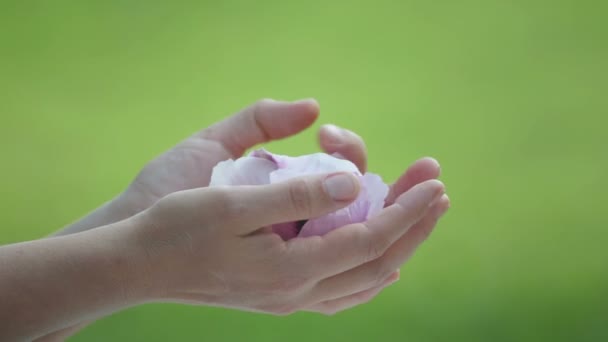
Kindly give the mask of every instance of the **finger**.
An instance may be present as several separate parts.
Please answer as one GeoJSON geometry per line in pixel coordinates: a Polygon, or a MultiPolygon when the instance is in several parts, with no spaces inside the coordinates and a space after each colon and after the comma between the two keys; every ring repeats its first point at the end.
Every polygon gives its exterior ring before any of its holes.
{"type": "Polygon", "coordinates": [[[439,180],[430,180],[417,185],[399,197],[393,205],[384,209],[366,222],[348,225],[334,230],[326,235],[292,240],[288,241],[289,252],[296,258],[307,260],[307,264],[300,266],[310,268],[302,271],[308,273],[313,277],[325,278],[350,269],[380,257],[385,253],[392,244],[396,241],[416,223],[425,216],[429,209],[444,193],[444,186],[439,180]]]}
{"type": "Polygon", "coordinates": [[[399,272],[398,270],[394,272],[379,285],[360,292],[356,293],[332,300],[328,300],[312,305],[304,311],[318,312],[328,315],[331,315],[354,307],[368,302],[379,294],[382,290],[398,281],[399,279],[399,272]]]}
{"type": "Polygon", "coordinates": [[[418,184],[427,180],[438,178],[441,172],[439,163],[433,158],[429,157],[425,157],[414,162],[402,176],[391,186],[385,202],[387,206],[392,205],[398,196],[407,191],[417,184],[418,184]]]}
{"type": "Polygon", "coordinates": [[[239,157],[249,148],[257,144],[294,135],[308,127],[315,121],[319,114],[319,106],[315,99],[308,99],[291,102],[287,102],[265,99],[259,101],[236,114],[225,119],[198,133],[200,137],[216,141],[223,145],[234,157],[239,157]]]}
{"type": "Polygon", "coordinates": [[[321,147],[326,153],[331,154],[337,153],[345,159],[354,163],[360,171],[361,173],[365,173],[367,168],[367,155],[365,143],[362,138],[353,132],[342,128],[329,124],[321,127],[318,134],[319,142],[321,147]]]}
{"type": "Polygon", "coordinates": [[[341,172],[327,175],[316,175],[296,178],[274,184],[257,186],[241,187],[227,187],[230,191],[228,201],[236,209],[235,216],[240,224],[240,233],[250,233],[262,227],[279,223],[303,220],[324,215],[349,205],[357,196],[360,189],[359,180],[353,173],[341,172]]]}
{"type": "Polygon", "coordinates": [[[316,287],[312,290],[311,295],[315,300],[320,300],[330,298],[338,298],[342,296],[346,293],[356,293],[372,287],[377,286],[389,275],[396,269],[409,259],[419,245],[430,235],[438,220],[445,212],[449,206],[449,199],[447,195],[443,195],[438,203],[434,205],[429,214],[392,245],[382,257],[337,275],[325,279],[319,282],[316,287]]]}

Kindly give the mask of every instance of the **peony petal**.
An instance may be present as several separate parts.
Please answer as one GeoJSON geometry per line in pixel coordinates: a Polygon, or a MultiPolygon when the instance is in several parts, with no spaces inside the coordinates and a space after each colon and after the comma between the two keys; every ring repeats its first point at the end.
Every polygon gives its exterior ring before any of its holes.
{"type": "Polygon", "coordinates": [[[254,157],[245,157],[237,159],[236,161],[230,159],[219,163],[213,168],[210,184],[210,186],[233,185],[253,185],[268,184],[270,183],[269,174],[277,168],[276,164],[268,160],[254,157]]]}
{"type": "Polygon", "coordinates": [[[276,161],[275,156],[279,156],[274,154],[273,154],[263,148],[252,151],[252,152],[249,153],[248,157],[253,157],[265,159],[274,162],[276,165],[276,161]]]}
{"type": "Polygon", "coordinates": [[[291,157],[281,155],[277,154],[274,154],[262,148],[251,152],[249,156],[266,159],[274,163],[278,168],[282,168],[286,167],[286,160],[291,157]]]}
{"type": "Polygon", "coordinates": [[[360,177],[361,185],[361,190],[358,197],[352,204],[345,208],[318,218],[310,219],[302,228],[298,236],[305,237],[319,235],[323,235],[334,229],[350,224],[363,222],[379,212],[384,206],[384,200],[388,194],[389,188],[382,180],[380,176],[371,173],[367,173],[360,177]]]}
{"type": "Polygon", "coordinates": [[[306,237],[319,235],[323,235],[327,233],[336,228],[344,226],[353,223],[350,209],[346,208],[338,210],[334,212],[318,218],[314,218],[307,221],[302,228],[297,237],[306,237]]]}
{"type": "Polygon", "coordinates": [[[296,237],[297,236],[299,231],[297,222],[285,222],[287,223],[274,224],[272,227],[272,231],[280,236],[283,240],[287,241],[288,240],[296,237]]]}
{"type": "Polygon", "coordinates": [[[278,162],[279,168],[270,174],[270,182],[274,183],[305,175],[310,175],[323,173],[342,172],[351,172],[360,176],[360,174],[356,166],[351,161],[336,158],[324,153],[318,153],[294,158],[282,156],[275,160],[278,162]]]}
{"type": "Polygon", "coordinates": [[[380,212],[384,207],[385,203],[385,199],[389,192],[389,187],[384,183],[382,179],[379,175],[367,172],[362,178],[362,188],[364,189],[366,198],[369,203],[369,207],[367,213],[366,219],[368,219],[380,212]]]}
{"type": "Polygon", "coordinates": [[[319,153],[297,157],[292,157],[270,153],[263,149],[252,151],[247,157],[243,157],[236,160],[228,160],[218,163],[213,170],[210,186],[229,185],[254,185],[275,183],[301,176],[324,173],[341,172],[351,172],[359,177],[361,185],[361,190],[357,199],[349,206],[318,218],[313,218],[305,222],[289,222],[272,225],[272,230],[284,240],[288,240],[297,236],[302,237],[317,235],[323,235],[334,229],[353,223],[363,222],[382,210],[389,188],[378,175],[371,173],[361,174],[352,162],[323,153],[319,153]]]}

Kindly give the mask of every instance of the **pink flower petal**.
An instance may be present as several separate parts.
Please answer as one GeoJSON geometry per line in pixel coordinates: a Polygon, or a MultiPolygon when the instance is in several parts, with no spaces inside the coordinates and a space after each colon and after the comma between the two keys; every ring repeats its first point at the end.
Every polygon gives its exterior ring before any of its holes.
{"type": "Polygon", "coordinates": [[[361,174],[352,162],[323,153],[319,153],[297,157],[273,154],[263,149],[259,149],[250,153],[247,157],[221,162],[213,170],[210,186],[227,185],[252,185],[276,183],[296,177],[315,174],[338,172],[351,172],[359,177],[361,184],[361,191],[357,199],[349,206],[318,218],[312,218],[307,221],[282,223],[273,225],[271,230],[286,240],[296,237],[304,237],[316,235],[323,235],[334,229],[353,223],[363,222],[382,210],[389,188],[382,180],[380,176],[371,173],[361,174]]]}
{"type": "Polygon", "coordinates": [[[270,182],[269,176],[277,167],[274,163],[266,159],[251,157],[245,157],[235,160],[230,159],[219,163],[213,168],[210,184],[210,186],[233,185],[252,185],[269,184],[270,182]]]}
{"type": "Polygon", "coordinates": [[[282,239],[286,241],[290,239],[294,238],[298,235],[299,231],[297,222],[285,222],[287,223],[274,224],[272,227],[272,231],[280,236],[282,239]]]}
{"type": "Polygon", "coordinates": [[[334,229],[350,224],[363,222],[380,211],[384,206],[384,200],[388,194],[389,188],[378,175],[368,173],[360,177],[361,185],[361,190],[357,199],[347,207],[321,217],[310,219],[302,228],[298,236],[305,237],[319,235],[323,235],[334,229]]]}
{"type": "Polygon", "coordinates": [[[364,196],[369,204],[367,212],[366,220],[379,213],[384,207],[385,203],[384,201],[387,196],[389,192],[389,187],[385,184],[380,176],[376,174],[367,172],[362,178],[362,188],[365,192],[364,196]]]}
{"type": "Polygon", "coordinates": [[[278,169],[270,174],[270,182],[274,183],[290,179],[296,177],[323,173],[342,172],[351,172],[360,175],[360,174],[356,166],[351,161],[336,158],[324,153],[318,153],[299,157],[281,157],[277,159],[279,167],[278,169]]]}

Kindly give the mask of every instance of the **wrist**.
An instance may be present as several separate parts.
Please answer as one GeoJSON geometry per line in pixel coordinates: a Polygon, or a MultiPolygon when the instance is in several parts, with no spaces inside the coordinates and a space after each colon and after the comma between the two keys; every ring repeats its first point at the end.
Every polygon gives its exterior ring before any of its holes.
{"type": "Polygon", "coordinates": [[[152,289],[151,272],[146,252],[141,243],[142,220],[137,215],[111,225],[83,233],[87,238],[96,243],[97,247],[95,253],[100,263],[99,267],[107,272],[109,286],[122,307],[127,307],[148,302],[154,298],[152,289]]]}

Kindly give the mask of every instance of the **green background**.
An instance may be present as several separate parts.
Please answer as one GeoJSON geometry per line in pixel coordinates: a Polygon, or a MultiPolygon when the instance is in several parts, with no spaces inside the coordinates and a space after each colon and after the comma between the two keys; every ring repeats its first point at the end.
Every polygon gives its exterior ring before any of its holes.
{"type": "MultiPolygon", "coordinates": [[[[416,158],[430,154],[440,160],[453,207],[429,241],[402,270],[402,279],[367,305],[330,317],[306,313],[277,317],[212,308],[157,304],[131,309],[101,320],[78,334],[74,341],[143,340],[375,341],[379,339],[406,341],[596,341],[608,339],[608,288],[606,203],[608,84],[608,2],[602,1],[314,1],[205,1],[200,3],[137,1],[0,1],[0,244],[39,238],[67,224],[122,191],[144,163],[195,131],[262,97],[285,99],[316,97],[322,106],[320,123],[335,123],[356,131],[367,140],[371,170],[392,181],[416,158]]],[[[269,145],[273,151],[297,155],[316,151],[315,132],[316,127],[290,140],[269,145]]]]}

